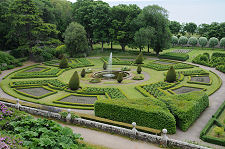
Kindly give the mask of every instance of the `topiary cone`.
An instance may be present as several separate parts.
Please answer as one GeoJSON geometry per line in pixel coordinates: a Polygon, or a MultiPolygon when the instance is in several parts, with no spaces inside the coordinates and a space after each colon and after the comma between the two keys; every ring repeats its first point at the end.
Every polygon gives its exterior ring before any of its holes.
{"type": "Polygon", "coordinates": [[[137,69],[137,73],[140,74],[141,74],[142,70],[141,65],[138,65],[137,69]]]}
{"type": "Polygon", "coordinates": [[[69,82],[69,87],[71,90],[75,90],[79,89],[80,86],[78,85],[80,84],[79,77],[77,71],[75,71],[69,82]]]}
{"type": "Polygon", "coordinates": [[[107,65],[106,62],[104,62],[103,67],[104,71],[105,70],[107,69],[107,65]]]}
{"type": "Polygon", "coordinates": [[[68,62],[68,61],[64,56],[63,58],[60,62],[59,67],[62,68],[68,68],[69,67],[68,62]]]}
{"type": "Polygon", "coordinates": [[[142,64],[143,62],[143,54],[144,53],[140,52],[135,61],[136,64],[142,64]]]}
{"type": "Polygon", "coordinates": [[[86,74],[85,69],[82,69],[81,73],[81,77],[84,78],[86,74]]]}
{"type": "Polygon", "coordinates": [[[118,84],[119,82],[120,84],[123,80],[123,73],[119,73],[117,77],[118,84]]]}
{"type": "Polygon", "coordinates": [[[177,81],[176,80],[176,74],[175,70],[173,66],[171,66],[167,73],[166,77],[166,81],[170,83],[177,81]]]}

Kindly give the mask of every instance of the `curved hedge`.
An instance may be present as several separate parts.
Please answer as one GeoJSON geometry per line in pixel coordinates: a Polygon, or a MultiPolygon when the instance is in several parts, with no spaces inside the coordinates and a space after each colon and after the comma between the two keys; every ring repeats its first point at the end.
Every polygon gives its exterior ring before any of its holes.
{"type": "Polygon", "coordinates": [[[123,99],[101,100],[96,101],[94,105],[95,109],[95,115],[100,117],[109,119],[117,121],[129,123],[136,122],[138,126],[143,126],[161,130],[165,127],[168,131],[168,133],[172,134],[176,132],[176,122],[174,116],[170,113],[165,104],[157,99],[150,98],[147,98],[143,99],[131,99],[127,100],[123,99]]]}
{"type": "Polygon", "coordinates": [[[184,94],[169,96],[163,96],[159,98],[165,103],[176,118],[178,127],[183,131],[186,131],[191,125],[209,105],[209,100],[207,95],[203,92],[194,92],[190,93],[184,94]]]}
{"type": "Polygon", "coordinates": [[[185,53],[177,53],[173,52],[170,52],[166,53],[159,55],[159,58],[171,59],[176,60],[185,61],[189,59],[189,55],[185,53]]]}

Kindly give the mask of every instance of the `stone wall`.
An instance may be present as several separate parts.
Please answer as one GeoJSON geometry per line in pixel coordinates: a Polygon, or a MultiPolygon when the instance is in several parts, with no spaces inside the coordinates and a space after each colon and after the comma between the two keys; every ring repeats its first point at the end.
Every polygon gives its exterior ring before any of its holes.
{"type": "Polygon", "coordinates": [[[89,120],[83,119],[84,118],[79,118],[71,119],[70,110],[68,111],[69,113],[67,117],[66,118],[62,118],[60,114],[44,110],[32,108],[24,106],[21,106],[17,100],[17,104],[7,103],[8,102],[3,102],[6,106],[15,108],[28,113],[36,115],[43,116],[47,118],[52,118],[63,121],[66,121],[73,124],[76,124],[84,126],[91,128],[95,128],[108,132],[117,134],[144,141],[165,146],[177,147],[185,149],[207,149],[209,148],[184,142],[168,138],[166,135],[167,131],[165,128],[163,131],[163,135],[161,136],[154,135],[138,131],[135,129],[136,123],[131,124],[135,127],[132,129],[133,130],[124,128],[106,124],[89,120]]]}

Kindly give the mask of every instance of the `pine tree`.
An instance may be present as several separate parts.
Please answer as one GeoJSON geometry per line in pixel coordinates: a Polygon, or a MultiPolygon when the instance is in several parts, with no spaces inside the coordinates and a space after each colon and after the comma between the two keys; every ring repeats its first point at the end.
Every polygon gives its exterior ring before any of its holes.
{"type": "Polygon", "coordinates": [[[80,86],[78,85],[80,84],[79,77],[77,71],[75,71],[69,82],[69,87],[71,90],[75,90],[79,89],[80,86]]]}

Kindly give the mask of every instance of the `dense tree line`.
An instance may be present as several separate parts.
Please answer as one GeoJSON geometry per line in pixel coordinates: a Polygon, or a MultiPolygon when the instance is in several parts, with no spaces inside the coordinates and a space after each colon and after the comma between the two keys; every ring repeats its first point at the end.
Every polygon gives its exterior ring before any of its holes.
{"type": "Polygon", "coordinates": [[[169,27],[171,31],[171,33],[175,35],[182,36],[183,34],[183,36],[187,33],[191,35],[195,34],[194,33],[200,36],[203,36],[209,39],[210,38],[215,37],[219,39],[223,39],[221,38],[225,37],[225,22],[221,23],[214,22],[210,24],[206,24],[204,23],[197,26],[196,24],[192,22],[188,23],[180,24],[179,22],[175,21],[170,21],[169,27]]]}
{"type": "MultiPolygon", "coordinates": [[[[74,4],[65,0],[0,0],[0,50],[11,50],[11,54],[17,57],[26,57],[26,56],[43,61],[52,59],[54,57],[62,57],[62,54],[67,51],[70,56],[75,56],[79,53],[83,52],[88,53],[87,50],[92,50],[95,43],[101,43],[103,51],[105,43],[111,44],[111,48],[113,48],[113,44],[119,44],[124,52],[126,47],[139,48],[141,50],[146,47],[155,51],[157,55],[164,49],[170,46],[172,34],[177,35],[179,34],[184,35],[187,33],[192,34],[196,33],[207,38],[215,37],[219,39],[219,40],[225,37],[225,23],[202,24],[198,26],[194,23],[181,24],[178,22],[168,20],[168,11],[161,7],[156,5],[145,6],[142,10],[136,5],[127,5],[121,4],[116,6],[110,7],[108,3],[102,1],[86,0],[78,0],[74,4]]],[[[189,44],[195,44],[195,39],[190,39],[189,44]]]]}

